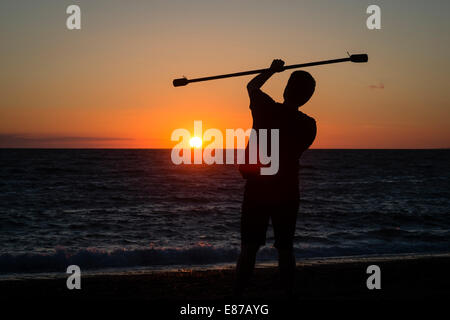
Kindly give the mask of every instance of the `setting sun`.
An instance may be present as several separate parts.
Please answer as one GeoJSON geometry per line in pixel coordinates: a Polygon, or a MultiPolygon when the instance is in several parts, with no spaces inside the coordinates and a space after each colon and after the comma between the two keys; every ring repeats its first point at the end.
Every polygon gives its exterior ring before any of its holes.
{"type": "Polygon", "coordinates": [[[200,148],[202,145],[202,139],[198,137],[192,137],[189,141],[190,146],[193,148],[200,148]]]}

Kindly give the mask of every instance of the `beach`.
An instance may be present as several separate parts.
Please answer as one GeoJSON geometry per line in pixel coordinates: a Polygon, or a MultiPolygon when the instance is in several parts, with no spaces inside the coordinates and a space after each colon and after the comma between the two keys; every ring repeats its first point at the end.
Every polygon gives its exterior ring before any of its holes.
{"type": "Polygon", "coordinates": [[[353,0],[283,1],[104,1],[26,1],[0,0],[2,57],[0,121],[0,308],[5,319],[23,312],[48,319],[53,312],[60,320],[80,312],[78,319],[137,319],[141,320],[238,318],[294,320],[336,319],[356,317],[363,320],[378,313],[377,320],[419,318],[416,308],[426,309],[425,319],[434,320],[448,314],[450,293],[450,127],[449,53],[450,1],[378,1],[374,3],[353,0]],[[399,311],[398,318],[392,312],[392,305],[399,311]]]}
{"type": "Polygon", "coordinates": [[[447,186],[450,177],[447,170],[450,153],[446,150],[309,150],[302,159],[300,174],[301,201],[294,242],[294,252],[297,262],[296,295],[287,301],[279,285],[273,230],[269,227],[266,244],[258,253],[256,270],[250,286],[241,299],[231,297],[235,275],[234,266],[240,250],[240,215],[244,181],[234,166],[174,166],[167,161],[170,150],[4,150],[1,159],[0,214],[0,302],[2,306],[14,306],[14,310],[31,310],[45,306],[45,313],[61,305],[70,310],[93,306],[114,314],[114,307],[133,305],[125,311],[144,309],[149,317],[157,310],[168,318],[180,317],[183,307],[208,306],[224,309],[224,304],[268,305],[271,315],[286,310],[302,313],[309,305],[313,311],[368,305],[370,313],[381,303],[401,305],[409,309],[427,304],[409,302],[425,300],[441,305],[450,298],[450,245],[449,192],[447,186]],[[68,290],[66,284],[70,264],[81,268],[81,289],[68,290]],[[380,268],[380,289],[367,289],[367,268],[373,264],[380,268]],[[334,308],[322,308],[323,304],[331,304],[334,308]]]}
{"type": "MultiPolygon", "coordinates": [[[[128,270],[137,267],[168,269],[177,266],[235,264],[240,248],[240,216],[245,182],[236,166],[176,166],[170,162],[170,150],[0,150],[0,229],[0,274],[18,273],[60,272],[70,265],[78,265],[83,270],[121,268],[128,270]]],[[[330,257],[447,253],[450,247],[450,221],[448,213],[450,206],[450,195],[448,187],[450,150],[308,150],[302,158],[300,173],[300,205],[294,239],[294,251],[297,261],[330,257]]],[[[277,251],[272,247],[274,240],[273,228],[269,226],[266,246],[262,247],[257,257],[260,262],[277,260],[277,251]]]]}
{"type": "MultiPolygon", "coordinates": [[[[296,278],[296,301],[364,301],[437,300],[450,299],[450,277],[447,272],[450,268],[450,254],[436,255],[327,259],[298,262],[296,278]],[[366,272],[368,265],[379,265],[381,273],[381,289],[368,290],[365,282],[369,276],[366,272]]],[[[156,271],[135,273],[101,274],[81,276],[81,290],[68,290],[66,286],[66,277],[62,275],[54,278],[40,279],[10,279],[0,281],[0,296],[2,300],[10,300],[21,301],[29,299],[35,301],[67,301],[82,300],[86,301],[109,300],[131,301],[136,300],[161,301],[177,303],[201,301],[212,302],[237,300],[231,298],[233,281],[235,274],[232,267],[196,270],[187,269],[170,271],[156,271]]],[[[285,299],[278,283],[278,273],[275,267],[257,267],[251,285],[241,301],[257,301],[276,302],[285,299]]]]}

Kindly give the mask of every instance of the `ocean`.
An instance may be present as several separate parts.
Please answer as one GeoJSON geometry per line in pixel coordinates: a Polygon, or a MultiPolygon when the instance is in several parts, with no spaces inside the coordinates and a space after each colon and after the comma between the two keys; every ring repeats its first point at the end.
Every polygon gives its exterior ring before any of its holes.
{"type": "MultiPolygon", "coordinates": [[[[240,212],[244,183],[236,165],[173,165],[170,159],[170,150],[36,149],[1,149],[0,157],[0,275],[51,272],[65,272],[68,265],[77,264],[83,270],[99,271],[108,269],[127,270],[146,268],[161,270],[177,267],[210,266],[234,263],[239,252],[240,242],[239,228],[240,212]]],[[[450,150],[315,150],[306,151],[301,160],[300,179],[301,200],[294,246],[297,259],[382,255],[450,253],[450,150]]],[[[273,232],[269,226],[266,246],[258,253],[258,262],[276,261],[277,256],[273,243],[273,232]]]]}

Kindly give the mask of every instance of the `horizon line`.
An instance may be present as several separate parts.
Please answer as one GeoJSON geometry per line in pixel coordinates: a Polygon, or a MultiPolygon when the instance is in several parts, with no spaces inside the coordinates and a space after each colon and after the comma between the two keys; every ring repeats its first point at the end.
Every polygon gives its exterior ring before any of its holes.
{"type": "MultiPolygon", "coordinates": [[[[0,150],[171,150],[174,148],[137,148],[135,147],[126,148],[105,147],[107,148],[99,147],[0,147],[0,150]]],[[[450,150],[450,147],[426,147],[424,148],[310,148],[305,151],[312,150],[450,150]]],[[[223,148],[220,150],[246,150],[244,149],[231,149],[223,148]]],[[[193,147],[189,149],[194,149],[193,147]]]]}

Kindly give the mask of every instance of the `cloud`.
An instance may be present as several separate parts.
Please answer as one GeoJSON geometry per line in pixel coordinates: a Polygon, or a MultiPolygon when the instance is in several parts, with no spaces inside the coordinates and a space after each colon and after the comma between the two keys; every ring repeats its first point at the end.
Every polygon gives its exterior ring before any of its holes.
{"type": "Polygon", "coordinates": [[[378,85],[369,85],[369,88],[372,89],[384,89],[384,84],[380,82],[380,84],[378,85]]]}
{"type": "Polygon", "coordinates": [[[128,141],[135,140],[130,138],[104,137],[93,137],[71,136],[44,135],[24,134],[0,134],[0,147],[32,147],[44,145],[51,145],[55,144],[60,145],[69,144],[96,143],[107,142],[128,141]]]}

